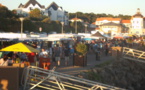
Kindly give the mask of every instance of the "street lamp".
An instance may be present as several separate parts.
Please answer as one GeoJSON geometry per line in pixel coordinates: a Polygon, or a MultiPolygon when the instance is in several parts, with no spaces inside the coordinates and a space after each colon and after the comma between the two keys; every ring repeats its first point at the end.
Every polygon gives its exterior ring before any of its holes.
{"type": "Polygon", "coordinates": [[[85,25],[85,34],[87,31],[87,26],[89,25],[85,24],[84,27],[85,25]]]}
{"type": "Polygon", "coordinates": [[[61,33],[63,33],[63,30],[64,22],[61,22],[62,28],[61,33]]]}
{"type": "Polygon", "coordinates": [[[39,27],[39,30],[41,34],[42,28],[43,27],[39,27]]]}
{"type": "Polygon", "coordinates": [[[19,18],[21,22],[21,38],[22,40],[23,28],[23,24],[24,18],[22,17],[19,18]]]}
{"type": "Polygon", "coordinates": [[[77,35],[77,12],[76,14],[75,25],[75,32],[77,35]]]}

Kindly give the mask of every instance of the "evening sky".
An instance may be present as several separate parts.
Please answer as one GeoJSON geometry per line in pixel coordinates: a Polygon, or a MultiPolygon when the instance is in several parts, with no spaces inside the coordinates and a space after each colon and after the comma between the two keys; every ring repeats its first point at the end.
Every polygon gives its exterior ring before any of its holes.
{"type": "MultiPolygon", "coordinates": [[[[138,7],[139,9],[140,7],[140,10],[143,16],[145,17],[145,0],[37,0],[40,4],[46,6],[44,7],[48,7],[52,2],[55,2],[57,5],[62,7],[62,8],[70,13],[81,12],[86,13],[90,13],[101,14],[103,13],[108,14],[119,15],[117,14],[130,15],[134,15],[136,12],[138,7]]],[[[12,10],[18,8],[18,6],[21,4],[19,3],[26,4],[27,1],[28,3],[28,0],[0,0],[0,3],[6,6],[7,8],[8,6],[8,9],[12,10]]]]}

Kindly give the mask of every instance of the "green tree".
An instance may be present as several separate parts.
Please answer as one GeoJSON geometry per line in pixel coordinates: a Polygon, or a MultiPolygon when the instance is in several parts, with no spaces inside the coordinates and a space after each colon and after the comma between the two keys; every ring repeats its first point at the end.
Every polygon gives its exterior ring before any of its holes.
{"type": "Polygon", "coordinates": [[[14,14],[9,10],[8,9],[8,8],[4,6],[0,6],[0,18],[9,18],[13,17],[14,14]]]}
{"type": "Polygon", "coordinates": [[[41,21],[47,23],[51,22],[50,18],[46,18],[41,21]]]}
{"type": "Polygon", "coordinates": [[[37,9],[35,9],[31,11],[30,12],[29,14],[31,19],[34,20],[38,21],[36,20],[42,20],[42,14],[40,10],[36,8],[37,9]]]}

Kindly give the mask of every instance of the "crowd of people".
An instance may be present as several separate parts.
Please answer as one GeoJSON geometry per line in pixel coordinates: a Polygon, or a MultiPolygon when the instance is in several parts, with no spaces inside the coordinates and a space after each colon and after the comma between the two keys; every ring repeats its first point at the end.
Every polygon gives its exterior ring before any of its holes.
{"type": "MultiPolygon", "coordinates": [[[[29,62],[29,64],[33,66],[37,66],[42,68],[49,69],[50,67],[50,65],[57,66],[59,67],[61,64],[63,59],[64,61],[64,65],[66,66],[71,65],[70,62],[70,60],[73,60],[73,56],[75,52],[76,53],[75,47],[77,44],[78,43],[84,43],[87,47],[87,51],[89,52],[93,52],[96,56],[96,60],[100,60],[101,56],[106,55],[104,56],[108,56],[111,50],[111,47],[117,47],[115,46],[126,47],[133,47],[138,46],[145,47],[145,42],[143,40],[145,39],[142,37],[131,38],[112,39],[107,40],[107,39],[90,40],[88,41],[73,41],[73,43],[68,41],[67,40],[67,44],[62,42],[58,44],[58,43],[53,44],[46,48],[42,47],[40,53],[32,52],[33,53],[15,52],[11,52],[2,56],[4,57],[0,59],[0,66],[10,66],[14,63],[22,63],[29,62]]],[[[34,44],[33,47],[37,49],[37,46],[39,45],[34,44]]],[[[142,50],[144,50],[143,48],[142,50]]]]}

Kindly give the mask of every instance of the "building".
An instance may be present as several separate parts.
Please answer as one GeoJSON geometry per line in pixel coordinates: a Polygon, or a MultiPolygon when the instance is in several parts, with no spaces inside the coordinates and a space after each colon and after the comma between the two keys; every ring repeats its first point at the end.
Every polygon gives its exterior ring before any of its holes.
{"type": "Polygon", "coordinates": [[[110,22],[106,23],[100,25],[100,30],[104,32],[105,34],[109,34],[110,36],[114,35],[113,36],[118,34],[119,33],[123,32],[122,31],[122,25],[119,23],[110,22]]]}
{"type": "Polygon", "coordinates": [[[69,17],[68,16],[68,12],[63,9],[63,8],[59,6],[54,2],[52,2],[45,10],[45,15],[49,16],[52,21],[57,21],[57,20],[61,22],[64,22],[65,25],[69,24],[68,23],[69,17]]]}
{"type": "Polygon", "coordinates": [[[46,6],[42,5],[35,0],[30,0],[25,4],[23,6],[22,2],[18,7],[18,9],[16,9],[18,15],[23,15],[27,17],[28,15],[29,17],[29,12],[34,9],[36,9],[36,8],[40,10],[43,15],[45,11],[45,7],[46,6]]]}
{"type": "Polygon", "coordinates": [[[132,16],[131,20],[123,20],[120,18],[113,18],[107,17],[97,18],[95,24],[98,28],[99,26],[99,30],[104,32],[105,33],[111,34],[112,35],[120,33],[126,33],[140,35],[145,34],[145,17],[143,17],[143,15],[141,13],[139,8],[138,7],[136,14],[132,16]]]}
{"type": "Polygon", "coordinates": [[[122,20],[121,22],[123,26],[124,30],[122,31],[125,33],[129,33],[131,26],[131,20],[122,20]]]}
{"type": "Polygon", "coordinates": [[[65,25],[69,24],[68,23],[69,18],[68,20],[69,16],[68,18],[68,12],[64,10],[63,9],[63,8],[59,6],[54,2],[52,2],[46,9],[44,5],[42,5],[35,0],[30,0],[25,4],[24,5],[21,3],[16,10],[18,15],[24,15],[25,17],[29,16],[29,12],[34,9],[36,9],[36,8],[40,10],[43,16],[44,15],[49,16],[52,21],[57,21],[64,22],[65,25]]]}
{"type": "Polygon", "coordinates": [[[132,16],[131,21],[131,28],[129,33],[131,34],[135,34],[140,35],[145,34],[145,19],[141,13],[139,8],[138,7],[136,14],[132,16]]]}
{"type": "Polygon", "coordinates": [[[115,18],[107,17],[103,17],[101,18],[97,18],[95,23],[97,27],[98,27],[100,31],[104,32],[106,34],[112,35],[116,35],[117,33],[121,33],[122,31],[122,29],[121,18],[115,18]]]}
{"type": "Polygon", "coordinates": [[[3,6],[0,2],[0,7],[4,6],[4,4],[3,6]]]}
{"type": "Polygon", "coordinates": [[[97,18],[95,23],[97,26],[102,25],[102,24],[111,22],[118,23],[118,25],[121,21],[121,18],[117,18],[105,17],[100,17],[102,18],[97,18]]]}
{"type": "Polygon", "coordinates": [[[74,21],[81,22],[83,23],[84,21],[81,19],[79,18],[73,18],[68,21],[72,22],[76,22],[74,21]]]}

